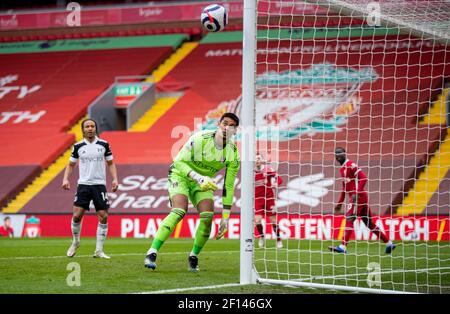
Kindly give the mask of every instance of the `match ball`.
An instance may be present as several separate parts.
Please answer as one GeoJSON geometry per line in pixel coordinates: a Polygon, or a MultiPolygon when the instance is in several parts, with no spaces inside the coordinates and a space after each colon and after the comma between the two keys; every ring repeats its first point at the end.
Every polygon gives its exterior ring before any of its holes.
{"type": "Polygon", "coordinates": [[[201,17],[201,23],[204,29],[211,32],[217,32],[221,31],[226,27],[228,20],[228,16],[226,8],[224,6],[216,4],[211,4],[206,7],[202,10],[201,17]]]}

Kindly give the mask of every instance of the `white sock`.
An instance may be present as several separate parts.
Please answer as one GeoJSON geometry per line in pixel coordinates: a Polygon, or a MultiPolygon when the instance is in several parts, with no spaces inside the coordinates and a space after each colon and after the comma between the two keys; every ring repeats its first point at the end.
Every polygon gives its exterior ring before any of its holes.
{"type": "Polygon", "coordinates": [[[107,235],[108,225],[109,224],[103,224],[99,223],[98,226],[97,231],[96,250],[97,251],[103,251],[103,245],[107,235]]]}
{"type": "Polygon", "coordinates": [[[386,244],[387,246],[392,245],[392,241],[390,239],[386,244]]]}
{"type": "Polygon", "coordinates": [[[156,249],[152,248],[151,248],[147,251],[147,255],[151,254],[152,253],[158,254],[156,253],[158,253],[156,249]]]}
{"type": "Polygon", "coordinates": [[[72,219],[71,227],[73,238],[73,242],[80,242],[81,224],[81,222],[77,223],[75,223],[72,219]]]}

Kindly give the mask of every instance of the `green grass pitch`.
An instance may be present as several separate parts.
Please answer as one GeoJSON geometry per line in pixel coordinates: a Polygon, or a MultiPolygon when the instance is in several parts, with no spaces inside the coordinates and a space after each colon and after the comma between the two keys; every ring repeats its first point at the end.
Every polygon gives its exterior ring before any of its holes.
{"type": "MultiPolygon", "coordinates": [[[[64,257],[70,242],[70,238],[42,238],[38,239],[0,239],[0,277],[3,283],[0,287],[0,293],[136,293],[147,292],[170,293],[259,293],[263,294],[282,293],[338,293],[340,291],[272,285],[239,285],[239,240],[209,240],[199,258],[200,273],[187,272],[187,257],[192,247],[193,239],[170,239],[164,245],[157,261],[158,267],[155,271],[144,268],[143,261],[151,240],[141,239],[125,239],[109,238],[105,244],[105,253],[112,255],[110,260],[91,258],[95,245],[95,238],[82,238],[81,245],[74,258],[64,257]],[[73,278],[74,268],[67,267],[72,261],[79,264],[79,285],[72,286],[67,283],[67,278],[73,278]]],[[[276,250],[274,242],[269,240],[265,249],[255,248],[254,261],[259,275],[264,278],[365,287],[369,286],[368,277],[372,279],[372,287],[381,288],[373,284],[374,280],[380,279],[382,289],[430,293],[450,293],[450,248],[447,242],[400,242],[392,257],[384,254],[384,245],[378,242],[361,242],[351,241],[348,255],[339,255],[328,252],[327,246],[338,242],[305,240],[285,240],[283,249],[276,250]]]]}

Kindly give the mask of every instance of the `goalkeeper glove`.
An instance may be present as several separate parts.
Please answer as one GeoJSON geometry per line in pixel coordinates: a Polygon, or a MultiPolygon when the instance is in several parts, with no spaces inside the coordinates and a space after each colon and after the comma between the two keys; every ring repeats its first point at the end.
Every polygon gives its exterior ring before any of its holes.
{"type": "Polygon", "coordinates": [[[203,176],[199,174],[194,171],[190,171],[189,174],[190,177],[195,180],[199,184],[202,191],[212,190],[213,191],[217,190],[218,187],[217,186],[212,179],[206,176],[203,176]]]}
{"type": "Polygon", "coordinates": [[[220,222],[219,229],[216,238],[218,240],[222,238],[227,231],[228,227],[229,218],[230,214],[230,210],[228,209],[223,209],[222,212],[222,218],[220,222]]]}

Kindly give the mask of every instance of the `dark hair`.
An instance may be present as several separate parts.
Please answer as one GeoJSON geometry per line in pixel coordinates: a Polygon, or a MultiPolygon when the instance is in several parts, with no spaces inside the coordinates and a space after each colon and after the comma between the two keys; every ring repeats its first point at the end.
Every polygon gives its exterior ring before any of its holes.
{"type": "Polygon", "coordinates": [[[94,119],[88,118],[86,119],[84,119],[81,124],[81,129],[83,134],[84,130],[84,126],[85,122],[91,121],[94,122],[95,126],[96,134],[98,134],[98,130],[97,123],[94,119]]]}
{"type": "Polygon", "coordinates": [[[11,219],[9,218],[11,217],[7,216],[5,218],[4,216],[4,221],[9,220],[11,219]]]}
{"type": "Polygon", "coordinates": [[[345,153],[347,151],[342,147],[336,147],[335,152],[335,154],[345,153]]]}
{"type": "Polygon", "coordinates": [[[226,117],[231,119],[235,121],[236,122],[236,126],[239,126],[239,119],[236,114],[235,114],[231,112],[227,112],[223,114],[220,119],[219,123],[222,122],[223,119],[226,118],[226,117]]]}

